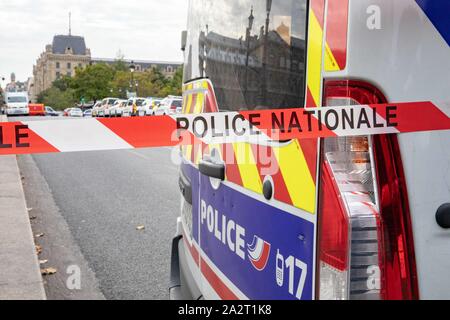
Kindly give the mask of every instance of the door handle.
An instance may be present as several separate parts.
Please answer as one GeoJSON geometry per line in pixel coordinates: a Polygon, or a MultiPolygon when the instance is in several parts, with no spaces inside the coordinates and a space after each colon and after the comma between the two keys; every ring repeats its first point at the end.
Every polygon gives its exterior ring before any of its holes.
{"type": "Polygon", "coordinates": [[[199,166],[199,171],[204,175],[224,181],[225,179],[225,164],[215,163],[208,159],[204,159],[200,161],[199,166]]]}

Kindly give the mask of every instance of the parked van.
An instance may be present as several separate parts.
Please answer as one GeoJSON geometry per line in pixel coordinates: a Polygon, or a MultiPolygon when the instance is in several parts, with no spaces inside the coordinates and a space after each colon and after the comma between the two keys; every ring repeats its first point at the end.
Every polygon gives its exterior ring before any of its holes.
{"type": "Polygon", "coordinates": [[[146,99],[144,98],[134,97],[129,99],[128,100],[127,105],[123,108],[122,109],[122,116],[129,117],[138,115],[138,108],[142,106],[144,103],[146,99]]]}
{"type": "MultiPolygon", "coordinates": [[[[339,138],[275,141],[263,144],[239,143],[181,148],[182,160],[179,183],[182,196],[182,206],[172,250],[171,298],[214,299],[450,299],[450,263],[449,226],[436,217],[450,214],[450,131],[415,133],[339,138]]],[[[295,108],[418,101],[450,101],[450,27],[448,23],[449,1],[415,0],[394,1],[390,0],[282,0],[264,1],[242,0],[190,0],[184,66],[183,113],[295,108]]]]}
{"type": "Polygon", "coordinates": [[[29,111],[29,115],[32,116],[45,116],[46,114],[46,112],[44,104],[30,104],[28,105],[29,111]]]}
{"type": "Polygon", "coordinates": [[[9,115],[13,115],[17,116],[24,115],[28,115],[29,113],[29,109],[28,105],[29,101],[27,92],[5,92],[6,114],[9,115]]]}

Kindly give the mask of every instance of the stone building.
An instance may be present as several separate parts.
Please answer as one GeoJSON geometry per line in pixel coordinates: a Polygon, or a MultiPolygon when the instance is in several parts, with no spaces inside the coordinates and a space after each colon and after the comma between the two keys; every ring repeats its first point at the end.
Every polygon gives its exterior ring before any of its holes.
{"type": "MultiPolygon", "coordinates": [[[[128,65],[134,64],[136,72],[142,72],[148,70],[154,69],[158,69],[163,75],[169,78],[173,78],[174,75],[178,69],[182,67],[182,63],[176,62],[159,61],[143,60],[129,60],[127,59],[122,61],[128,65]]],[[[100,58],[92,58],[92,64],[102,63],[111,64],[115,63],[117,61],[116,59],[100,58]]]]}
{"type": "Polygon", "coordinates": [[[24,82],[18,81],[16,79],[15,73],[12,73],[10,79],[10,83],[7,84],[5,88],[5,91],[8,92],[20,92],[27,91],[28,81],[24,82]]]}
{"type": "Polygon", "coordinates": [[[76,67],[83,67],[89,64],[91,60],[91,52],[86,46],[84,38],[79,36],[75,36],[68,34],[70,35],[56,35],[53,39],[52,44],[47,45],[44,51],[37,60],[36,65],[33,66],[33,89],[30,96],[36,97],[41,92],[51,87],[52,83],[56,80],[65,75],[70,76],[74,74],[76,67]]]}
{"type": "MultiPolygon", "coordinates": [[[[116,59],[91,58],[91,51],[86,46],[85,39],[80,36],[74,36],[70,34],[68,35],[56,35],[53,39],[52,44],[47,45],[44,52],[40,55],[33,67],[33,79],[29,80],[30,86],[29,95],[34,103],[39,94],[43,91],[51,87],[53,82],[63,76],[73,76],[75,72],[75,67],[84,67],[91,64],[103,63],[110,64],[114,63],[116,59]]],[[[137,72],[144,71],[153,68],[157,68],[167,77],[171,78],[182,65],[181,63],[173,62],[133,60],[123,60],[128,64],[134,63],[137,72]]]]}

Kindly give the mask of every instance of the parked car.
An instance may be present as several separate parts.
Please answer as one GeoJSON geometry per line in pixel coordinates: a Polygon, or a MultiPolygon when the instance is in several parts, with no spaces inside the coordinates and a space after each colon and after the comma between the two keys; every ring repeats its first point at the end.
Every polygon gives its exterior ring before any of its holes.
{"type": "Polygon", "coordinates": [[[121,116],[122,114],[122,108],[127,105],[128,100],[120,99],[118,99],[114,104],[113,106],[105,110],[105,112],[106,116],[115,117],[121,116]]]}
{"type": "Polygon", "coordinates": [[[92,111],[93,113],[92,109],[87,109],[89,110],[85,110],[83,113],[83,117],[92,117],[92,111]]]}
{"type": "Polygon", "coordinates": [[[45,106],[45,115],[48,116],[59,116],[58,112],[56,112],[53,108],[49,106],[45,106]]]}
{"type": "Polygon", "coordinates": [[[109,109],[107,112],[106,110],[110,108],[118,99],[116,98],[107,98],[103,99],[101,104],[97,109],[97,116],[100,117],[105,117],[108,112],[108,116],[109,114],[109,109]]]}
{"type": "Polygon", "coordinates": [[[67,113],[69,117],[83,117],[83,113],[81,109],[79,108],[70,108],[67,113]]]}
{"type": "Polygon", "coordinates": [[[182,97],[174,96],[170,96],[164,99],[163,99],[157,108],[153,110],[153,115],[169,115],[174,114],[181,113],[182,109],[182,97]]]}
{"type": "Polygon", "coordinates": [[[97,117],[98,115],[98,111],[102,104],[102,101],[99,101],[95,103],[92,109],[92,115],[93,117],[97,117]]]}
{"type": "Polygon", "coordinates": [[[137,115],[140,116],[153,115],[153,111],[156,105],[157,106],[158,105],[159,107],[159,103],[163,100],[160,98],[156,98],[150,97],[152,98],[147,98],[141,106],[137,108],[137,115]]]}
{"type": "Polygon", "coordinates": [[[68,114],[71,108],[66,108],[65,110],[64,108],[63,115],[64,116],[69,116],[69,114],[68,114]]]}
{"type": "Polygon", "coordinates": [[[142,106],[146,99],[144,98],[130,98],[127,103],[127,106],[123,108],[123,111],[122,116],[133,116],[137,115],[137,108],[142,106]]]}

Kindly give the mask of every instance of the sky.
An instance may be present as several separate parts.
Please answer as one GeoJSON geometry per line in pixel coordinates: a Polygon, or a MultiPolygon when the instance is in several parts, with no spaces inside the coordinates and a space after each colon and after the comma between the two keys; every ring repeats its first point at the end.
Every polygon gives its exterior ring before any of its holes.
{"type": "Polygon", "coordinates": [[[91,57],[102,58],[115,58],[120,50],[126,59],[143,60],[154,60],[182,62],[182,53],[180,49],[181,33],[187,27],[188,0],[37,0],[0,0],[0,68],[0,78],[5,77],[7,81],[1,82],[2,86],[9,82],[10,74],[14,71],[17,80],[24,81],[32,75],[32,68],[40,54],[44,51],[46,44],[51,44],[54,34],[69,34],[69,11],[72,17],[72,34],[85,37],[87,47],[91,49],[91,57]]]}

